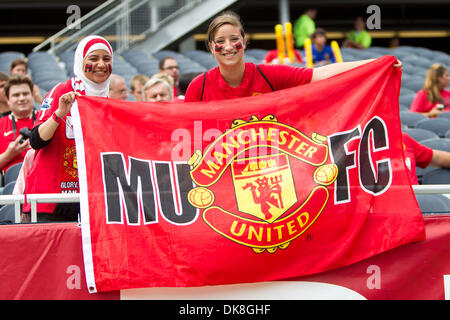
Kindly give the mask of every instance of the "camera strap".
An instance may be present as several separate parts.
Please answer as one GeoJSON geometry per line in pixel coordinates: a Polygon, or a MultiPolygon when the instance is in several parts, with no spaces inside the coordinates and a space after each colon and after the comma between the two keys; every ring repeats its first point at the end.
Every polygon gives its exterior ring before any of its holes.
{"type": "MultiPolygon", "coordinates": [[[[16,138],[17,128],[15,118],[13,114],[11,113],[10,117],[11,117],[13,136],[14,134],[14,141],[16,138]]],[[[33,109],[32,113],[33,125],[34,125],[36,118],[35,110],[33,109]]]]}

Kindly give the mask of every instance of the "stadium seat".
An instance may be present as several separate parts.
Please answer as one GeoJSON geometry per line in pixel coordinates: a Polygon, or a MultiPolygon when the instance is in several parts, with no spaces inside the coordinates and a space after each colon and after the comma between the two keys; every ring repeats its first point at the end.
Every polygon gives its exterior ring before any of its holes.
{"type": "Polygon", "coordinates": [[[437,134],[431,131],[420,128],[406,128],[401,130],[406,133],[410,136],[410,137],[419,142],[421,142],[428,139],[437,139],[439,138],[437,134]]]}
{"type": "Polygon", "coordinates": [[[411,127],[415,127],[416,123],[427,119],[428,118],[424,115],[416,112],[412,112],[408,110],[403,111],[402,109],[400,112],[400,117],[401,123],[411,128],[411,127]]]}
{"type": "Polygon", "coordinates": [[[424,80],[423,78],[414,76],[405,80],[405,87],[417,92],[423,88],[424,80]]]}
{"type": "Polygon", "coordinates": [[[25,55],[23,53],[14,51],[7,51],[0,53],[0,71],[9,74],[11,63],[16,59],[25,59],[25,55]]]}
{"type": "Polygon", "coordinates": [[[422,214],[441,214],[450,212],[450,200],[443,195],[439,194],[416,194],[416,199],[418,203],[421,210],[422,214]]]}
{"type": "Polygon", "coordinates": [[[194,61],[198,63],[204,67],[208,70],[213,68],[217,66],[217,62],[215,58],[209,53],[205,51],[195,50],[191,50],[193,51],[188,51],[184,53],[185,56],[194,61]]]}
{"type": "Polygon", "coordinates": [[[415,93],[409,94],[411,93],[406,93],[404,94],[400,93],[399,100],[400,104],[408,106],[408,110],[411,105],[416,95],[415,93]]]}
{"type": "Polygon", "coordinates": [[[444,112],[440,114],[439,114],[438,118],[442,118],[449,119],[450,121],[450,112],[444,112]]]}
{"type": "Polygon", "coordinates": [[[268,52],[268,50],[262,49],[249,49],[245,51],[248,56],[251,56],[259,61],[259,63],[263,63],[262,62],[267,54],[268,52]]]}
{"type": "Polygon", "coordinates": [[[15,222],[15,218],[14,205],[6,205],[0,208],[0,224],[14,224],[15,222]]]}
{"type": "Polygon", "coordinates": [[[2,191],[2,194],[5,195],[11,195],[14,189],[16,181],[12,181],[5,185],[5,186],[2,191]]]}
{"type": "Polygon", "coordinates": [[[140,74],[144,74],[150,77],[159,72],[158,58],[157,59],[143,51],[139,50],[129,50],[122,53],[122,57],[129,63],[135,67],[140,74]]]}
{"type": "Polygon", "coordinates": [[[5,186],[9,183],[13,181],[16,181],[19,173],[22,166],[22,163],[18,163],[14,165],[13,165],[7,169],[7,170],[4,175],[4,182],[5,186]]]}
{"type": "Polygon", "coordinates": [[[434,184],[450,184],[450,169],[442,168],[436,168],[436,169],[425,173],[422,178],[422,184],[429,184],[427,185],[434,184]]]}
{"type": "Polygon", "coordinates": [[[440,137],[445,137],[445,135],[450,128],[450,119],[440,118],[428,118],[423,120],[416,123],[415,124],[415,128],[420,128],[434,132],[440,137]]]}
{"type": "Polygon", "coordinates": [[[429,148],[446,151],[450,152],[450,139],[446,138],[430,138],[432,139],[428,139],[421,141],[422,144],[429,147],[429,148]]]}

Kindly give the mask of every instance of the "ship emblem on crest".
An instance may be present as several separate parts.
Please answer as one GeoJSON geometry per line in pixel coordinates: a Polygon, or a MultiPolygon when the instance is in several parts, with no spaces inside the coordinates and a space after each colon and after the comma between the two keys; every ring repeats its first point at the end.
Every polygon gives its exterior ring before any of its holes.
{"type": "Polygon", "coordinates": [[[205,149],[203,155],[199,150],[190,158],[191,174],[196,187],[189,192],[188,199],[191,204],[201,210],[203,219],[212,229],[230,240],[253,249],[257,254],[266,251],[273,254],[278,248],[286,249],[292,241],[303,234],[316,220],[322,212],[329,198],[328,186],[332,184],[337,177],[337,166],[332,163],[326,163],[328,156],[328,147],[325,143],[326,138],[316,133],[311,134],[311,138],[294,128],[278,122],[274,116],[270,115],[260,120],[253,115],[249,121],[235,120],[230,129],[224,133],[205,149]],[[304,183],[312,188],[299,196],[297,185],[302,184],[302,179],[293,175],[299,170],[292,170],[291,160],[311,166],[310,183],[304,183]]]}

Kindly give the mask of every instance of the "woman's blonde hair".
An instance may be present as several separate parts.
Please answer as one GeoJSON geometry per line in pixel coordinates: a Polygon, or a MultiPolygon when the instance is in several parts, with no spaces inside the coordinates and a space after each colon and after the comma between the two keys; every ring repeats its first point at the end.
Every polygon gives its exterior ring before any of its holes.
{"type": "Polygon", "coordinates": [[[228,24],[232,25],[238,28],[242,37],[245,39],[245,32],[240,17],[235,13],[231,11],[225,11],[213,19],[210,24],[207,31],[206,47],[210,50],[210,43],[214,41],[214,37],[217,30],[222,26],[228,24]]]}
{"type": "Polygon", "coordinates": [[[434,64],[428,69],[424,83],[424,88],[427,92],[427,99],[432,103],[434,103],[442,101],[442,98],[440,94],[439,81],[438,82],[439,77],[442,77],[447,70],[443,65],[439,64],[434,64]]]}

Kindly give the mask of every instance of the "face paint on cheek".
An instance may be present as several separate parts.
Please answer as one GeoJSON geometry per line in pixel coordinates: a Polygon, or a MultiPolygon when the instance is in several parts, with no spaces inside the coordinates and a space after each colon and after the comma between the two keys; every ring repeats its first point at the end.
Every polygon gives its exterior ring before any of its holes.
{"type": "Polygon", "coordinates": [[[92,72],[92,64],[89,63],[85,65],[84,72],[92,72]]]}
{"type": "Polygon", "coordinates": [[[110,74],[112,74],[112,65],[110,64],[108,64],[108,69],[110,74]]]}
{"type": "Polygon", "coordinates": [[[223,46],[217,45],[215,45],[215,49],[214,47],[215,52],[221,52],[223,48],[223,46]]]}
{"type": "Polygon", "coordinates": [[[241,42],[237,42],[239,43],[234,44],[234,47],[238,50],[242,49],[243,47],[242,43],[241,42]]]}

